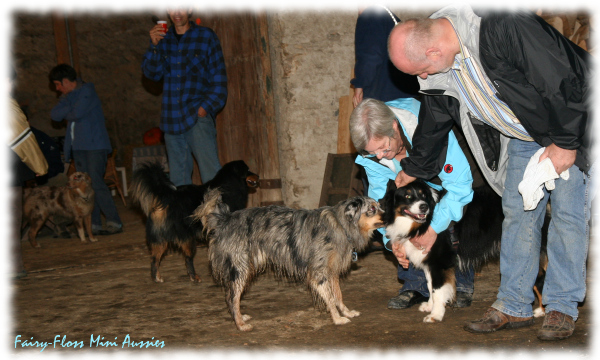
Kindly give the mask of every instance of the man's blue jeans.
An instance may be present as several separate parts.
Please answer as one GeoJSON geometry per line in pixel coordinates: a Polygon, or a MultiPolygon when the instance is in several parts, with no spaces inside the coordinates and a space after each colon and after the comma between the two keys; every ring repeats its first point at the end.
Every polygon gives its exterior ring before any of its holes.
{"type": "Polygon", "coordinates": [[[183,134],[174,135],[165,133],[164,135],[168,159],[170,176],[170,180],[177,186],[192,184],[193,158],[195,158],[198,164],[201,177],[204,184],[213,178],[221,167],[218,155],[215,124],[213,119],[209,114],[205,117],[198,117],[197,122],[193,127],[183,134]]]}
{"type": "Polygon", "coordinates": [[[121,227],[122,223],[115,204],[113,200],[109,189],[104,180],[107,162],[108,150],[73,150],[72,153],[77,171],[81,172],[85,172],[89,174],[91,178],[93,187],[95,194],[95,202],[92,214],[92,226],[94,230],[98,230],[102,229],[101,213],[103,213],[107,224],[116,227],[121,227]]]}
{"type": "MultiPolygon", "coordinates": [[[[425,275],[423,271],[413,267],[411,262],[408,269],[405,269],[398,265],[398,278],[404,282],[402,287],[399,293],[409,290],[416,291],[424,296],[429,297],[429,292],[427,288],[427,283],[425,275]]],[[[455,272],[456,282],[456,288],[457,292],[463,292],[473,294],[474,290],[474,269],[472,268],[464,272],[462,272],[457,269],[455,272]]]]}
{"type": "Polygon", "coordinates": [[[569,168],[569,180],[555,179],[555,189],[548,193],[544,187],[545,195],[535,210],[525,211],[522,197],[518,190],[518,185],[522,180],[525,169],[530,159],[540,147],[537,143],[512,139],[507,147],[509,158],[504,192],[502,198],[505,219],[503,225],[500,262],[501,282],[496,301],[491,306],[507,314],[518,317],[529,317],[533,315],[532,308],[534,297],[532,289],[538,272],[541,241],[541,230],[546,211],[546,204],[550,198],[552,218],[549,228],[547,250],[549,260],[543,291],[543,301],[547,312],[555,310],[577,319],[578,313],[577,304],[585,299],[586,287],[586,262],[589,240],[590,199],[588,194],[590,178],[575,166],[569,168]]]}

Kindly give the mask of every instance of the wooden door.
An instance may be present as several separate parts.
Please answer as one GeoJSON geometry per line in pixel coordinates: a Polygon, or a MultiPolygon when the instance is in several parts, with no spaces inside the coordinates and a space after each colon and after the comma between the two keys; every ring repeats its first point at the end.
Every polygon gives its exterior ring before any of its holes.
{"type": "Polygon", "coordinates": [[[248,206],[258,206],[282,203],[277,136],[271,82],[271,66],[266,13],[230,13],[207,15],[195,14],[193,18],[200,17],[201,25],[213,28],[220,40],[227,68],[228,84],[228,99],[223,111],[218,114],[217,121],[219,156],[222,163],[234,160],[243,159],[253,171],[261,177],[261,185],[256,194],[251,195],[248,206]]]}

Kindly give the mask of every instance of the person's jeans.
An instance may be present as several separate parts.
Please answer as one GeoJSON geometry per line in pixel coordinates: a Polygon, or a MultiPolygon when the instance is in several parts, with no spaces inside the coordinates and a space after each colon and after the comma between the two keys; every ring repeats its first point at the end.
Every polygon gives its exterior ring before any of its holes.
{"type": "MultiPolygon", "coordinates": [[[[424,296],[429,298],[429,292],[427,288],[427,283],[425,275],[423,271],[416,268],[410,262],[408,270],[398,266],[398,278],[404,282],[402,288],[400,289],[400,293],[410,290],[418,292],[424,296]]],[[[474,269],[471,268],[466,271],[462,272],[457,269],[455,272],[456,282],[456,288],[457,292],[463,292],[473,294],[474,290],[474,269]]]]}
{"type": "Polygon", "coordinates": [[[555,189],[550,193],[544,188],[545,195],[535,210],[525,211],[522,197],[518,191],[518,185],[522,180],[525,169],[530,159],[540,147],[537,143],[512,139],[508,145],[509,158],[504,192],[502,198],[505,219],[503,225],[500,262],[501,282],[496,301],[491,306],[507,314],[519,317],[529,317],[533,315],[532,306],[534,299],[533,287],[538,272],[541,241],[541,231],[546,211],[546,204],[550,198],[552,218],[548,232],[548,265],[543,290],[542,301],[545,305],[547,312],[555,310],[577,319],[578,313],[577,304],[584,299],[586,291],[586,260],[588,252],[589,236],[588,222],[590,217],[588,196],[589,178],[576,166],[569,168],[569,180],[555,179],[555,189]]]}
{"type": "Polygon", "coordinates": [[[192,184],[193,158],[195,158],[198,164],[201,177],[203,183],[210,181],[216,174],[221,167],[218,155],[215,124],[213,119],[209,114],[205,117],[198,117],[197,122],[193,127],[183,134],[174,135],[165,133],[164,135],[169,166],[170,178],[174,185],[178,186],[192,184]]]}
{"type": "Polygon", "coordinates": [[[72,153],[77,171],[88,173],[91,178],[93,187],[95,194],[95,202],[92,214],[92,226],[94,230],[100,230],[102,227],[101,213],[105,215],[106,224],[116,227],[121,227],[122,223],[115,204],[113,200],[109,189],[104,180],[107,162],[108,150],[73,150],[72,153]]]}

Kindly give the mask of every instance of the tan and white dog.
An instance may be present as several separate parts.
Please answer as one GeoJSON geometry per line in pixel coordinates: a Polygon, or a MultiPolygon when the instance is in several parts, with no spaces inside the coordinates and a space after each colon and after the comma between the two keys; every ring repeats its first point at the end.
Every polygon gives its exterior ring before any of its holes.
{"type": "Polygon", "coordinates": [[[92,243],[98,240],[92,235],[91,214],[94,207],[94,201],[95,195],[90,177],[87,173],[77,172],[71,174],[67,185],[62,187],[49,186],[41,186],[24,190],[24,198],[23,213],[24,225],[29,225],[28,235],[30,244],[34,247],[42,247],[36,242],[36,237],[39,231],[48,220],[58,227],[63,227],[71,223],[75,224],[81,241],[86,242],[84,226],[92,243]]]}

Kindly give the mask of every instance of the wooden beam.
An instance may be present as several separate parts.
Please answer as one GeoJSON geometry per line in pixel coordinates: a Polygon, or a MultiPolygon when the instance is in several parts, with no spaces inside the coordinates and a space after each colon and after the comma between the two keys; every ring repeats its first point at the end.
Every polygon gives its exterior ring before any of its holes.
{"type": "Polygon", "coordinates": [[[71,65],[76,71],[79,77],[81,76],[79,62],[78,47],[77,47],[75,26],[74,21],[63,14],[53,13],[52,18],[55,40],[57,63],[58,65],[63,63],[71,65]]]}
{"type": "Polygon", "coordinates": [[[259,193],[260,199],[260,204],[264,206],[271,203],[278,203],[283,204],[282,197],[282,183],[280,177],[279,154],[274,106],[272,73],[269,42],[267,17],[264,12],[256,14],[256,23],[257,29],[256,44],[259,49],[259,79],[260,93],[259,102],[262,103],[263,110],[259,120],[257,132],[262,138],[258,141],[261,163],[261,178],[266,179],[274,179],[273,183],[279,185],[268,188],[261,188],[259,193]]]}
{"type": "MultiPolygon", "coordinates": [[[[349,87],[349,94],[340,98],[339,101],[338,124],[338,131],[337,154],[358,153],[351,140],[349,129],[349,119],[354,108],[352,102],[354,91],[352,87],[349,87]]],[[[355,76],[352,68],[351,75],[351,79],[355,76]]]]}

